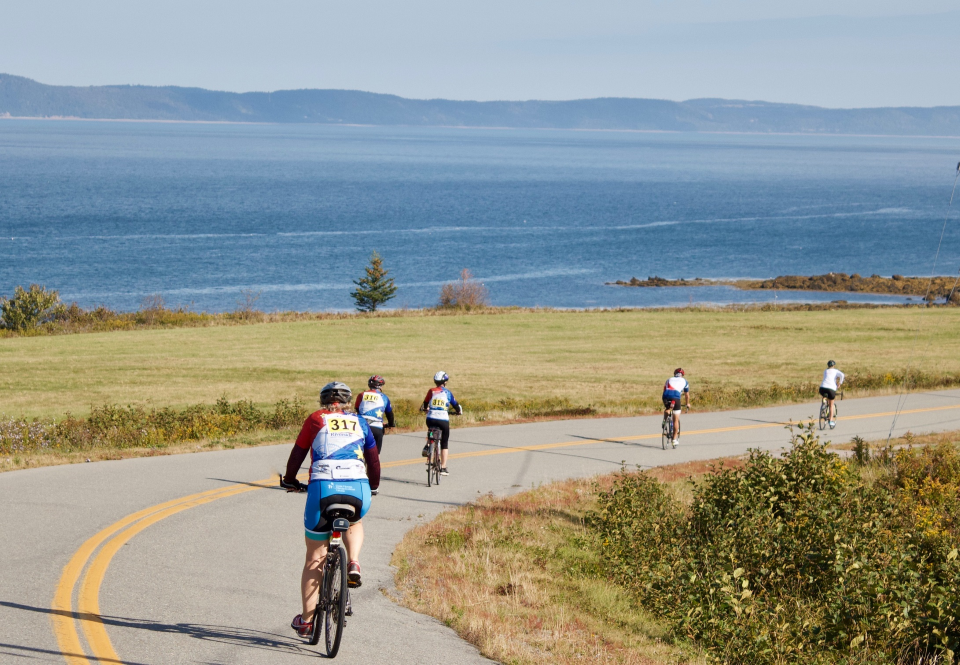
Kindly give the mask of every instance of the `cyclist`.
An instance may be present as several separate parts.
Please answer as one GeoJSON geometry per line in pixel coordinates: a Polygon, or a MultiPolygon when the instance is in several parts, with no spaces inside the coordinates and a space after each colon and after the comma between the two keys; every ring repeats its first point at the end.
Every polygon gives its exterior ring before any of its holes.
{"type": "MultiPolygon", "coordinates": [[[[444,371],[438,371],[434,377],[435,387],[429,390],[419,410],[426,412],[426,424],[428,428],[435,428],[441,430],[441,475],[450,475],[447,468],[448,454],[449,428],[449,408],[453,407],[458,415],[462,415],[462,407],[455,399],[453,395],[445,385],[450,378],[444,371]]],[[[424,448],[422,454],[426,458],[429,453],[429,443],[424,448]]]]}
{"type": "Polygon", "coordinates": [[[827,368],[824,372],[822,381],[819,390],[819,394],[827,399],[829,410],[829,426],[832,430],[836,426],[835,415],[835,404],[836,394],[845,379],[845,375],[835,367],[835,361],[829,360],[827,364],[827,368]]]}
{"type": "Polygon", "coordinates": [[[294,617],[291,627],[302,637],[309,636],[313,627],[315,599],[319,590],[320,576],[333,526],[323,516],[324,508],[333,503],[353,505],[357,512],[344,538],[348,556],[348,582],[350,587],[359,587],[361,583],[359,557],[364,535],[361,520],[369,508],[372,494],[376,494],[380,480],[380,464],[375,440],[365,419],[345,411],[352,397],[350,388],[341,382],[330,382],[320,390],[321,408],[307,418],[291,451],[281,485],[289,492],[307,492],[304,517],[306,557],[301,579],[302,613],[294,617]],[[297,474],[309,450],[311,457],[309,485],[305,486],[297,480],[297,474]]]}
{"type": "Polygon", "coordinates": [[[390,428],[395,427],[394,416],[390,399],[380,390],[386,381],[379,375],[373,375],[368,380],[369,389],[358,394],[354,406],[354,410],[365,419],[375,438],[378,454],[381,452],[385,427],[390,428]],[[388,421],[384,425],[384,415],[388,421]]]}
{"type": "Polygon", "coordinates": [[[672,408],[673,414],[673,438],[671,442],[672,446],[677,447],[679,440],[679,418],[681,410],[681,401],[683,396],[686,395],[686,404],[689,408],[690,398],[689,384],[685,378],[685,373],[683,369],[679,367],[675,369],[673,376],[666,381],[662,396],[662,401],[665,407],[664,414],[665,419],[672,408]]]}

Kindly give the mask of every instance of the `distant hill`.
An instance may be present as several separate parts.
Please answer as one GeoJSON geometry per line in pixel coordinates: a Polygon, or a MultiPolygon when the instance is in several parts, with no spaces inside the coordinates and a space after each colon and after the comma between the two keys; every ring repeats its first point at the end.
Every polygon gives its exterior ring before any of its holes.
{"type": "Polygon", "coordinates": [[[829,134],[940,135],[960,136],[960,107],[832,109],[803,105],[717,99],[695,99],[682,102],[628,98],[602,98],[567,101],[500,101],[490,102],[406,99],[398,96],[357,91],[305,89],[270,92],[231,93],[184,87],[114,86],[71,87],[46,85],[23,77],[0,74],[0,116],[197,121],[494,127],[679,131],[786,132],[829,134]]]}

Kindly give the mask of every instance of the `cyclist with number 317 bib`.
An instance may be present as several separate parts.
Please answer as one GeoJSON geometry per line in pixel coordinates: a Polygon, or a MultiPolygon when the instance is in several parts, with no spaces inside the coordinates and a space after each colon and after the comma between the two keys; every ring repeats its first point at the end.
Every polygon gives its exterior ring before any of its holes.
{"type": "MultiPolygon", "coordinates": [[[[441,475],[449,475],[447,467],[448,456],[449,426],[449,407],[455,408],[457,415],[462,415],[462,408],[455,399],[453,395],[445,385],[450,378],[444,371],[438,371],[433,378],[436,386],[428,391],[420,409],[426,412],[426,424],[428,428],[435,428],[441,430],[441,475]]],[[[422,454],[425,458],[429,454],[429,445],[424,447],[422,454]]]]}
{"type": "MultiPolygon", "coordinates": [[[[309,636],[313,628],[314,612],[322,568],[333,526],[324,513],[331,504],[346,504],[354,507],[355,513],[344,539],[349,561],[347,566],[349,587],[359,587],[361,583],[359,558],[364,536],[361,519],[369,509],[372,495],[377,493],[380,480],[380,464],[375,439],[365,419],[346,411],[351,401],[351,390],[342,382],[330,382],[319,391],[322,408],[307,418],[290,453],[285,474],[281,480],[281,486],[292,492],[307,492],[304,516],[306,557],[301,579],[302,613],[295,617],[291,625],[301,637],[309,636]],[[305,486],[296,479],[301,465],[309,453],[310,457],[309,485],[305,486]]],[[[348,608],[347,617],[353,611],[348,608]]]]}

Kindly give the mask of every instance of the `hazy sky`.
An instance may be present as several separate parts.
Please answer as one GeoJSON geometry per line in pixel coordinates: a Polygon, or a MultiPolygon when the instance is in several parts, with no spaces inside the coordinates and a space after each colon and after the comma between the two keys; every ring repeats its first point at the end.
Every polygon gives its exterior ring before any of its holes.
{"type": "Polygon", "coordinates": [[[317,88],[358,89],[420,98],[489,99],[566,99],[605,96],[667,98],[719,97],[805,103],[832,107],[960,105],[958,43],[960,16],[956,0],[805,0],[802,4],[773,0],[533,0],[492,0],[468,2],[429,0],[275,0],[269,3],[246,0],[29,0],[1,0],[0,5],[0,72],[26,76],[46,83],[77,85],[128,83],[193,86],[236,91],[317,88]]]}

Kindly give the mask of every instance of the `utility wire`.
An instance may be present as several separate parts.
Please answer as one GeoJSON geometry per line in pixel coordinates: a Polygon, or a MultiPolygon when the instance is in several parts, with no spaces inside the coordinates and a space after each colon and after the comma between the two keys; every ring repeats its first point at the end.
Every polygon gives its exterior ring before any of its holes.
{"type": "MultiPolygon", "coordinates": [[[[918,316],[918,324],[913,343],[913,348],[911,352],[911,358],[906,369],[898,398],[897,405],[888,435],[887,446],[889,446],[898,419],[905,405],[907,397],[906,390],[915,357],[916,346],[921,332],[922,318],[918,316]]],[[[929,306],[929,296],[935,279],[937,266],[947,223],[960,176],[960,163],[958,163],[957,170],[947,210],[945,214],[931,273],[926,293],[923,301],[929,306]]]]}

